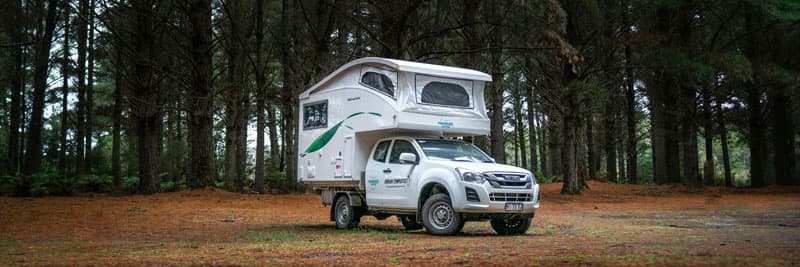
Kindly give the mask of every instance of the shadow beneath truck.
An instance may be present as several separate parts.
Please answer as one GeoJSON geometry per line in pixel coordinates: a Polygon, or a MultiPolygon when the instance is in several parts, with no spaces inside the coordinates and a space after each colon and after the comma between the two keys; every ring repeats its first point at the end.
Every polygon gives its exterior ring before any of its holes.
{"type": "MultiPolygon", "coordinates": [[[[311,234],[315,233],[322,234],[381,234],[386,235],[401,234],[427,236],[434,236],[427,233],[424,229],[416,230],[405,230],[402,226],[382,225],[366,225],[362,224],[355,228],[349,229],[339,229],[332,223],[330,224],[315,224],[305,225],[301,224],[285,225],[274,225],[262,228],[263,231],[292,232],[311,234]]],[[[476,229],[466,229],[453,236],[467,238],[474,237],[499,236],[492,231],[476,229]]]]}

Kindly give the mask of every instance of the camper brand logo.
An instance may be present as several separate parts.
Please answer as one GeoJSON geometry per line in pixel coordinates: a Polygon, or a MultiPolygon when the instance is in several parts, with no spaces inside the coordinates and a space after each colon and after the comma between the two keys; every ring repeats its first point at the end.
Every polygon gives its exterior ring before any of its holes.
{"type": "Polygon", "coordinates": [[[442,120],[438,122],[438,126],[439,125],[443,128],[448,129],[446,128],[450,128],[454,126],[454,123],[452,121],[442,120]]]}
{"type": "Polygon", "coordinates": [[[351,97],[353,98],[349,98],[347,99],[348,103],[350,101],[360,100],[362,98],[358,97],[351,97]]]}
{"type": "Polygon", "coordinates": [[[350,115],[338,123],[336,124],[319,136],[306,148],[304,152],[300,154],[301,159],[307,155],[307,154],[315,152],[321,149],[328,144],[335,135],[339,128],[342,126],[352,130],[352,127],[342,124],[347,120],[354,117],[366,114],[381,117],[382,115],[376,112],[357,112],[350,115]]]}

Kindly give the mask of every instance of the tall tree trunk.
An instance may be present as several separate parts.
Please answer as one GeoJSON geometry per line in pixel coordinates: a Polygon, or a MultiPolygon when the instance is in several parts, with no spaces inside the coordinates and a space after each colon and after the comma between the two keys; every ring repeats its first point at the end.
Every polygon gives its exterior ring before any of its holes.
{"type": "Polygon", "coordinates": [[[768,96],[773,104],[772,110],[773,134],[773,146],[775,151],[774,160],[776,183],[782,185],[790,185],[795,182],[792,176],[794,175],[793,168],[794,141],[793,124],[792,118],[786,114],[792,114],[790,103],[784,88],[773,88],[768,96]]]}
{"type": "MultiPolygon", "coordinates": [[[[499,52],[492,52],[492,78],[490,98],[490,117],[491,115],[490,130],[491,152],[493,158],[499,163],[506,163],[505,150],[505,144],[503,127],[504,123],[503,114],[503,72],[499,49],[495,49],[499,52]]],[[[499,45],[496,40],[493,45],[499,45]]],[[[497,39],[500,37],[495,37],[492,39],[497,39]]]]}
{"type": "Polygon", "coordinates": [[[717,118],[719,133],[720,133],[721,147],[723,158],[722,160],[724,169],[725,181],[725,186],[730,187],[734,186],[733,185],[732,175],[729,155],[727,133],[727,129],[725,125],[722,106],[722,99],[718,97],[716,102],[717,118]]]}
{"type": "MultiPolygon", "coordinates": [[[[292,33],[282,36],[281,42],[283,45],[281,51],[281,57],[283,81],[281,113],[282,121],[281,127],[283,142],[283,146],[282,150],[284,171],[287,179],[286,189],[294,191],[299,190],[300,186],[297,179],[297,164],[298,160],[296,135],[298,127],[299,115],[297,105],[298,101],[297,96],[299,89],[302,85],[301,73],[297,71],[300,65],[298,61],[299,56],[295,54],[295,47],[299,46],[299,40],[297,35],[297,22],[294,15],[297,10],[303,8],[294,6],[294,2],[289,0],[283,0],[280,27],[282,32],[292,33]]],[[[325,36],[313,36],[317,38],[323,39],[325,36]]],[[[315,62],[319,62],[320,58],[315,58],[315,62]]],[[[315,69],[319,69],[318,65],[315,69]]]]}
{"type": "Polygon", "coordinates": [[[647,88],[649,96],[648,98],[650,106],[650,122],[652,126],[651,134],[653,175],[653,181],[657,184],[664,184],[668,182],[666,154],[666,132],[664,120],[666,116],[664,109],[665,108],[661,100],[659,89],[655,89],[655,85],[647,88]]]}
{"type": "MultiPolygon", "coordinates": [[[[529,134],[530,160],[530,164],[531,170],[534,174],[538,171],[537,144],[537,137],[536,128],[534,103],[535,99],[533,90],[533,86],[527,86],[527,94],[526,98],[527,108],[528,136],[529,134]]],[[[525,60],[529,62],[529,59],[525,60]]]]}
{"type": "Polygon", "coordinates": [[[606,101],[604,117],[605,119],[604,124],[605,128],[604,135],[604,143],[606,155],[606,180],[617,182],[618,178],[616,164],[617,164],[616,147],[615,137],[616,133],[615,128],[615,116],[616,112],[614,110],[615,101],[614,100],[616,94],[610,90],[608,99],[606,101]]]}
{"type": "Polygon", "coordinates": [[[85,174],[84,170],[84,166],[86,131],[85,123],[86,109],[86,68],[87,46],[87,28],[88,24],[86,19],[88,16],[88,0],[79,0],[78,15],[76,22],[77,30],[77,71],[78,81],[77,85],[78,97],[75,128],[76,128],[76,164],[75,169],[78,174],[85,174]]]}
{"type": "Polygon", "coordinates": [[[242,151],[246,141],[246,123],[245,108],[243,104],[247,95],[245,90],[244,75],[245,51],[244,44],[245,38],[244,19],[244,10],[243,3],[236,1],[230,1],[225,3],[227,12],[226,16],[229,22],[228,54],[229,60],[228,65],[229,85],[226,97],[226,110],[225,117],[226,125],[225,144],[226,178],[225,180],[227,189],[231,191],[237,191],[241,190],[244,179],[244,158],[242,155],[247,151],[242,151]],[[245,136],[244,141],[241,136],[245,136]]]}
{"type": "Polygon", "coordinates": [[[273,89],[270,87],[268,90],[267,97],[271,100],[266,101],[267,127],[269,131],[270,147],[270,160],[269,158],[270,165],[270,169],[277,169],[280,156],[280,145],[278,141],[279,134],[278,130],[277,125],[278,118],[277,117],[275,104],[274,100],[276,96],[273,89]]]}
{"type": "Polygon", "coordinates": [[[625,152],[622,142],[619,142],[619,139],[617,139],[617,146],[618,164],[618,181],[621,181],[622,179],[627,177],[625,171],[625,163],[624,150],[625,152]]]}
{"type": "Polygon", "coordinates": [[[563,116],[558,117],[550,117],[548,123],[548,148],[550,161],[548,163],[548,168],[550,175],[563,175],[563,161],[562,154],[563,142],[565,142],[565,138],[562,131],[563,123],[563,116]]]}
{"type": "Polygon", "coordinates": [[[256,43],[256,64],[255,68],[256,84],[256,106],[257,128],[257,133],[255,165],[255,190],[260,193],[264,193],[264,186],[265,180],[264,173],[265,139],[264,141],[265,119],[264,111],[265,107],[265,84],[263,54],[263,28],[264,0],[256,0],[256,25],[255,29],[256,43]]]}
{"type": "MultiPolygon", "coordinates": [[[[752,187],[761,187],[767,184],[764,175],[765,154],[764,139],[764,134],[763,130],[765,125],[762,113],[762,105],[761,101],[763,93],[761,80],[757,75],[752,81],[745,83],[747,94],[745,101],[747,105],[749,132],[748,138],[750,153],[750,175],[752,187]]],[[[745,31],[753,33],[750,34],[745,47],[744,53],[753,64],[754,70],[764,66],[760,59],[763,57],[761,48],[764,47],[764,37],[760,30],[762,19],[760,8],[754,3],[747,3],[745,15],[745,31]]]]}
{"type": "Polygon", "coordinates": [[[34,88],[28,138],[27,142],[23,173],[28,176],[40,172],[41,168],[42,146],[42,133],[44,124],[45,92],[47,88],[48,65],[53,33],[55,28],[58,4],[58,0],[49,0],[47,3],[47,12],[44,31],[40,35],[40,40],[38,40],[34,70],[34,78],[33,82],[34,88]]]}
{"type": "Polygon", "coordinates": [[[161,114],[160,110],[161,100],[159,69],[157,65],[161,55],[157,39],[162,36],[156,24],[154,5],[145,0],[131,1],[132,22],[131,29],[132,33],[131,46],[136,48],[141,53],[129,53],[128,64],[132,65],[131,82],[133,118],[137,140],[136,145],[138,157],[139,192],[143,194],[151,194],[159,191],[159,165],[158,156],[160,148],[159,144],[161,128],[161,114]],[[138,77],[154,77],[151,79],[142,79],[138,77]]]}
{"type": "Polygon", "coordinates": [[[714,132],[712,116],[711,98],[711,94],[709,90],[704,90],[703,99],[704,122],[705,154],[704,171],[703,175],[704,179],[704,184],[708,186],[714,185],[715,175],[715,168],[713,146],[713,138],[714,132]]]}
{"type": "MultiPolygon", "coordinates": [[[[630,45],[626,43],[625,48],[625,118],[627,147],[626,145],[628,168],[627,174],[630,184],[638,184],[637,159],[638,161],[637,144],[636,119],[636,104],[633,72],[632,61],[632,53],[630,45]]],[[[627,21],[627,10],[625,16],[627,21]]]]}
{"type": "Polygon", "coordinates": [[[62,61],[62,72],[63,80],[61,96],[62,95],[61,103],[62,107],[61,112],[60,142],[59,157],[59,170],[64,177],[66,177],[68,172],[67,167],[67,160],[66,156],[68,147],[67,141],[68,121],[68,113],[69,79],[70,52],[69,39],[69,25],[70,13],[69,2],[65,1],[63,2],[64,28],[64,33],[62,51],[63,56],[62,61]]]}
{"type": "Polygon", "coordinates": [[[114,70],[114,82],[115,86],[114,95],[114,103],[112,117],[112,171],[113,183],[115,187],[119,188],[122,186],[121,161],[121,130],[123,93],[123,71],[121,70],[122,66],[122,53],[118,48],[115,52],[115,60],[117,64],[114,70]]]}
{"type": "Polygon", "coordinates": [[[580,119],[578,114],[579,110],[578,100],[579,94],[575,88],[569,84],[576,78],[575,68],[572,62],[564,63],[562,70],[563,74],[561,82],[562,90],[565,90],[563,98],[561,99],[562,109],[564,111],[563,122],[561,131],[563,138],[561,155],[563,160],[563,184],[561,194],[580,194],[581,187],[579,182],[578,173],[577,154],[578,138],[578,131],[580,119]]]}
{"type": "Polygon", "coordinates": [[[211,89],[213,72],[212,59],[212,36],[211,5],[209,1],[201,0],[191,0],[189,8],[189,23],[191,44],[190,51],[192,67],[191,72],[191,87],[188,93],[189,138],[190,154],[189,152],[190,162],[189,174],[187,181],[189,188],[202,188],[212,185],[214,179],[213,160],[213,99],[214,95],[211,89]]]}
{"type": "MultiPolygon", "coordinates": [[[[135,110],[133,107],[128,107],[128,116],[125,121],[126,127],[125,136],[128,144],[126,154],[130,156],[127,157],[127,176],[132,177],[137,176],[138,170],[138,150],[136,144],[138,139],[136,136],[136,119],[133,114],[135,110]]],[[[130,86],[130,81],[126,79],[126,80],[122,82],[127,82],[130,86]]],[[[126,93],[133,95],[129,89],[126,93]]]]}
{"type": "Polygon", "coordinates": [[[540,138],[539,136],[539,141],[541,160],[540,158],[542,174],[545,176],[551,175],[550,169],[547,167],[551,164],[548,163],[548,153],[549,151],[547,147],[548,145],[548,141],[547,128],[544,124],[544,117],[541,112],[536,111],[536,115],[537,127],[539,130],[540,138]]]}
{"type": "Polygon", "coordinates": [[[748,91],[746,101],[748,106],[749,136],[749,148],[751,153],[750,157],[751,165],[750,171],[751,185],[753,187],[761,187],[767,185],[764,176],[764,164],[763,129],[763,125],[761,97],[762,92],[758,85],[751,83],[748,86],[748,91]]]}
{"type": "MultiPolygon", "coordinates": [[[[575,124],[576,119],[576,115],[573,110],[569,110],[563,119],[563,125],[561,128],[562,134],[564,138],[563,150],[561,155],[563,163],[563,182],[561,194],[579,194],[581,189],[578,180],[576,156],[576,128],[579,126],[575,124]]],[[[574,101],[574,96],[568,96],[565,102],[566,105],[574,104],[576,105],[567,108],[571,109],[574,108],[578,105],[574,101]]]]}
{"type": "Polygon", "coordinates": [[[682,128],[684,141],[684,165],[683,163],[684,170],[683,172],[687,182],[689,185],[698,186],[703,186],[702,178],[699,174],[699,166],[697,136],[697,125],[695,122],[696,110],[695,99],[693,90],[687,90],[692,92],[692,98],[687,97],[685,101],[691,101],[692,104],[687,105],[687,117],[683,119],[684,124],[682,128]]]}
{"type": "Polygon", "coordinates": [[[594,118],[593,114],[587,114],[586,123],[586,134],[587,150],[588,174],[589,178],[595,177],[597,170],[595,162],[598,161],[595,148],[594,137],[594,118]]]}
{"type": "Polygon", "coordinates": [[[91,173],[92,169],[92,158],[93,126],[92,128],[93,121],[94,105],[93,100],[94,86],[94,59],[95,55],[94,46],[94,0],[90,0],[89,5],[89,12],[86,17],[88,25],[87,65],[86,103],[85,108],[86,115],[84,125],[86,130],[84,131],[86,139],[85,144],[83,173],[91,173]]]}
{"type": "Polygon", "coordinates": [[[514,106],[515,120],[516,124],[515,131],[517,135],[517,146],[519,147],[520,155],[518,161],[523,169],[528,169],[527,155],[526,148],[525,131],[525,127],[523,122],[522,105],[522,91],[520,88],[516,88],[515,101],[514,106]]]}
{"type": "MultiPolygon", "coordinates": [[[[25,75],[23,46],[17,46],[13,48],[13,69],[11,81],[11,95],[9,127],[7,156],[9,161],[6,172],[12,175],[20,171],[20,129],[22,124],[23,110],[23,97],[25,81],[25,75]]],[[[13,23],[15,23],[13,33],[13,38],[16,43],[22,43],[24,39],[23,29],[26,28],[22,24],[22,0],[15,0],[11,7],[13,14],[13,23]]]]}
{"type": "Polygon", "coordinates": [[[587,151],[586,128],[585,124],[586,120],[579,113],[576,117],[576,123],[578,128],[575,130],[576,138],[575,145],[576,145],[574,158],[575,158],[577,171],[576,169],[579,188],[583,189],[586,185],[586,178],[588,174],[588,155],[587,151]]]}

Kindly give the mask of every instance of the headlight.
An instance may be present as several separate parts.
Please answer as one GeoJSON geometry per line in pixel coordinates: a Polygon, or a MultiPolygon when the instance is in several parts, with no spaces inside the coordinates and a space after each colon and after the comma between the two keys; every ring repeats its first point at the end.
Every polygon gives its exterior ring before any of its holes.
{"type": "Polygon", "coordinates": [[[537,184],[537,182],[534,175],[533,174],[529,174],[528,176],[531,180],[533,185],[534,184],[537,184]]]}
{"type": "Polygon", "coordinates": [[[460,168],[456,168],[456,170],[459,174],[461,176],[461,180],[465,182],[468,182],[480,184],[484,183],[486,181],[484,176],[482,173],[473,171],[466,169],[460,168]]]}

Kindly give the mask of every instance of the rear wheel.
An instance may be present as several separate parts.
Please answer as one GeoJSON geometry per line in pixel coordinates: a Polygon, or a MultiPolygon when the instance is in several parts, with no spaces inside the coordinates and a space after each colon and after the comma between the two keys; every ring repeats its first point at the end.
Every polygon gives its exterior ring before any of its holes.
{"type": "Polygon", "coordinates": [[[406,230],[418,230],[423,228],[423,225],[417,222],[417,217],[412,215],[398,215],[399,219],[406,230]]]}
{"type": "Polygon", "coordinates": [[[359,212],[357,208],[350,205],[350,201],[348,195],[342,195],[337,198],[334,207],[334,215],[336,227],[340,229],[346,229],[350,228],[357,227],[360,221],[360,216],[359,212]]]}
{"type": "Polygon", "coordinates": [[[423,223],[426,229],[430,234],[439,235],[452,235],[457,233],[464,227],[464,221],[460,213],[456,212],[452,206],[450,198],[447,194],[440,193],[434,195],[427,199],[423,207],[423,223]]]}
{"type": "Polygon", "coordinates": [[[531,224],[532,218],[524,218],[518,215],[501,215],[491,219],[491,225],[494,230],[500,235],[520,235],[525,233],[529,229],[531,224]]]}

